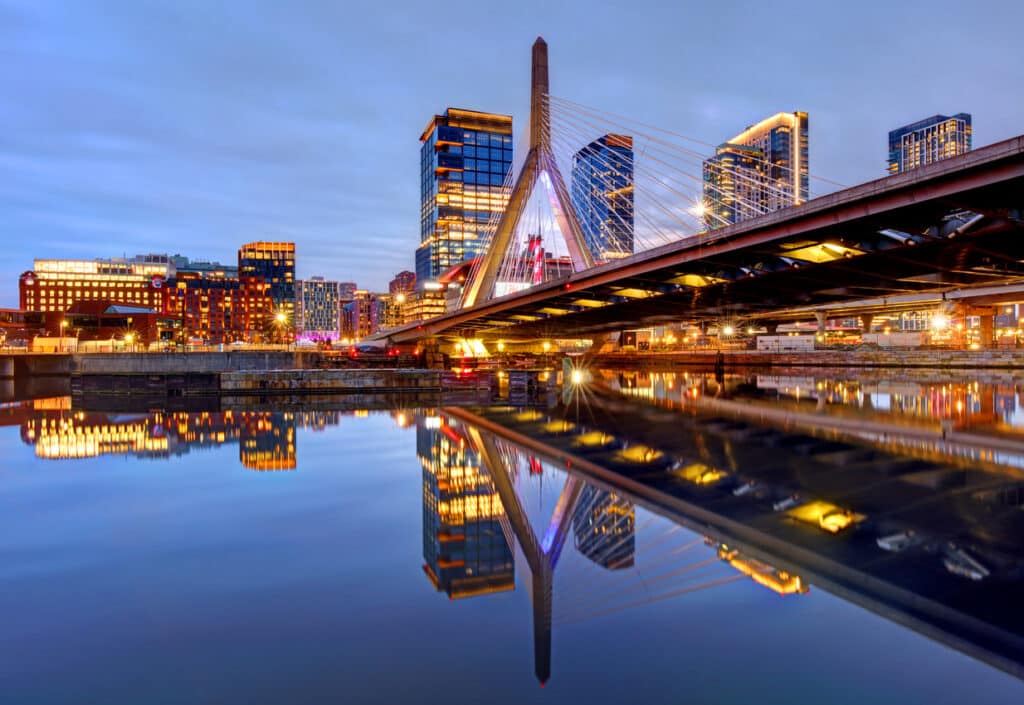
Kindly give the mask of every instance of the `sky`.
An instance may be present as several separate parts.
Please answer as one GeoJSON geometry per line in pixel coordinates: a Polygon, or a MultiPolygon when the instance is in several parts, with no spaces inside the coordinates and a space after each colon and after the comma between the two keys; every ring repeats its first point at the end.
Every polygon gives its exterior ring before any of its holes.
{"type": "Polygon", "coordinates": [[[234,263],[239,244],[256,240],[294,240],[299,278],[321,275],[381,291],[396,272],[411,268],[419,236],[419,135],[432,116],[454,106],[514,115],[516,143],[528,119],[530,46],[539,34],[549,42],[552,94],[718,144],[767,114],[804,109],[810,114],[810,171],[848,186],[884,176],[888,130],[936,113],[972,113],[975,147],[1024,133],[1024,40],[1024,4],[1020,0],[811,2],[561,1],[507,3],[322,0],[212,2],[0,0],[0,210],[5,256],[0,259],[0,307],[17,307],[17,278],[37,257],[96,258],[160,251],[234,263]]]}

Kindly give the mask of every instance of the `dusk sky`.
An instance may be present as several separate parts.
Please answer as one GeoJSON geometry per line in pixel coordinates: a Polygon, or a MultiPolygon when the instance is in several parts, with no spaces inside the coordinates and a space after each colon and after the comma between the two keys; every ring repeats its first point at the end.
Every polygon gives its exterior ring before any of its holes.
{"type": "Polygon", "coordinates": [[[94,258],[162,251],[233,263],[240,243],[260,239],[296,241],[298,277],[320,274],[380,291],[399,270],[411,269],[419,234],[419,134],[432,115],[453,106],[513,114],[517,141],[528,120],[530,43],[541,33],[550,45],[552,93],[716,144],[770,113],[800,109],[810,112],[810,172],[849,185],[884,176],[887,130],[936,113],[972,113],[975,147],[1024,133],[1024,2],[724,2],[458,2],[245,2],[0,0],[0,89],[0,198],[5,246],[0,307],[17,307],[17,278],[38,257],[94,258]]]}

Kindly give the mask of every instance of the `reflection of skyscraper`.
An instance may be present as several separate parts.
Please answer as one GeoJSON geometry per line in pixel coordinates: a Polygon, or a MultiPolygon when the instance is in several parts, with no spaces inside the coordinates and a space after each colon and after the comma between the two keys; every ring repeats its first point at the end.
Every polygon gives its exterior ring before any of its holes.
{"type": "Polygon", "coordinates": [[[582,489],[573,520],[575,548],[593,562],[609,570],[619,570],[634,566],[635,542],[635,512],[634,505],[615,494],[587,485],[582,489]]]}
{"type": "Polygon", "coordinates": [[[240,441],[240,460],[244,467],[255,470],[290,470],[296,468],[295,419],[294,414],[279,412],[242,413],[240,421],[241,430],[240,441]]]}
{"type": "Polygon", "coordinates": [[[424,570],[437,590],[446,592],[453,599],[514,589],[514,556],[501,524],[504,510],[491,478],[481,466],[479,454],[468,448],[464,439],[440,416],[426,416],[417,418],[417,454],[423,466],[423,536],[424,570]]]}

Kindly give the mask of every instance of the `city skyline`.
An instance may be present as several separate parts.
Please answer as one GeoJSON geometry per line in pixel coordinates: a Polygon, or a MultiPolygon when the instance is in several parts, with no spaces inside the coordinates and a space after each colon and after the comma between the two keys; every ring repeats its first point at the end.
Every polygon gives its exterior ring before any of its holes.
{"type": "Polygon", "coordinates": [[[356,279],[367,289],[382,290],[394,273],[411,268],[419,234],[416,137],[424,121],[449,105],[513,115],[518,148],[529,103],[523,79],[528,44],[541,33],[552,46],[552,92],[613,111],[620,111],[715,144],[761,117],[797,105],[811,113],[811,173],[851,185],[885,176],[887,131],[930,115],[963,109],[974,115],[974,147],[1019,133],[1019,106],[1009,90],[1023,53],[1013,33],[1022,8],[1010,3],[988,3],[988,10],[919,13],[915,3],[895,8],[877,3],[858,8],[858,15],[806,7],[788,14],[778,8],[690,10],[636,6],[630,21],[644,32],[622,37],[619,14],[602,8],[525,6],[493,35],[481,32],[488,20],[482,16],[445,36],[474,58],[446,71],[441,55],[428,51],[444,20],[388,8],[366,8],[356,17],[343,8],[313,2],[301,12],[267,6],[241,14],[225,9],[123,7],[119,13],[25,2],[0,6],[11,59],[0,72],[7,94],[20,98],[0,108],[3,118],[4,208],[9,235],[0,308],[17,306],[17,278],[37,258],[91,258],[168,251],[230,263],[235,243],[257,240],[296,241],[296,278],[356,279]],[[749,56],[701,62],[717,41],[706,29],[732,22],[756,23],[760,16],[784,16],[806,36],[805,52],[777,57],[784,81],[734,80],[749,56]],[[890,42],[891,28],[910,18],[935,47],[967,34],[986,37],[944,72],[894,70],[915,64],[914,46],[890,42]],[[613,38],[621,53],[606,52],[613,38]]]}

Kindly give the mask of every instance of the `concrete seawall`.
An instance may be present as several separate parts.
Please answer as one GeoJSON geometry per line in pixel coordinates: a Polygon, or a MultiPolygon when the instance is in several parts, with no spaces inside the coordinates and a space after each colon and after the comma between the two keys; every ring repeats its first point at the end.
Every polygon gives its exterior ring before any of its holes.
{"type": "Polygon", "coordinates": [[[350,392],[441,391],[443,373],[439,371],[410,369],[353,369],[331,370],[282,370],[225,372],[219,375],[220,391],[227,394],[260,394],[275,393],[286,394],[305,393],[314,394],[327,392],[340,393],[350,392]]]}
{"type": "Polygon", "coordinates": [[[219,395],[244,396],[330,395],[361,393],[422,393],[491,391],[497,387],[494,373],[483,372],[467,376],[448,371],[397,368],[355,368],[351,369],[294,369],[148,374],[140,372],[109,374],[75,373],[71,378],[71,394],[86,396],[143,396],[158,399],[219,395]]]}
{"type": "Polygon", "coordinates": [[[289,352],[201,352],[197,353],[97,354],[72,355],[72,373],[82,375],[165,375],[188,374],[214,374],[226,372],[259,370],[290,369],[303,366],[302,354],[289,352]]]}

